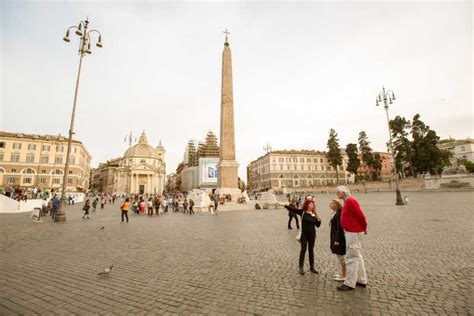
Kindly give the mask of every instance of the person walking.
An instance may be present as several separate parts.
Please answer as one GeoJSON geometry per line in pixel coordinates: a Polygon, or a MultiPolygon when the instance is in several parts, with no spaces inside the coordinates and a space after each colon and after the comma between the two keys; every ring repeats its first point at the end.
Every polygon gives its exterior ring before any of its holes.
{"type": "Polygon", "coordinates": [[[317,274],[320,273],[315,269],[314,260],[314,247],[316,236],[316,227],[320,227],[321,223],[321,219],[319,215],[316,211],[315,202],[311,200],[305,200],[302,209],[297,208],[279,203],[278,204],[283,206],[289,211],[301,216],[302,218],[302,230],[300,242],[301,246],[299,260],[299,272],[301,275],[305,275],[304,266],[304,260],[307,249],[309,253],[310,272],[317,274]]]}
{"type": "Polygon", "coordinates": [[[129,222],[128,213],[129,208],[130,206],[129,202],[129,198],[127,197],[121,206],[121,222],[124,222],[124,218],[126,218],[127,223],[129,222]]]}
{"type": "Polygon", "coordinates": [[[51,216],[52,220],[55,220],[56,215],[59,208],[60,202],[59,197],[58,199],[57,195],[54,195],[52,203],[51,216]]]}
{"type": "Polygon", "coordinates": [[[102,196],[101,201],[101,209],[104,209],[105,203],[106,205],[106,200],[105,196],[102,196]]]}
{"type": "Polygon", "coordinates": [[[362,256],[362,242],[363,234],[367,234],[367,220],[357,200],[350,195],[349,189],[345,186],[340,186],[336,189],[338,198],[344,201],[341,214],[340,221],[341,226],[344,230],[346,245],[346,266],[347,274],[346,279],[343,284],[339,285],[336,289],[344,291],[354,290],[356,286],[362,287],[366,287],[368,283],[364,260],[362,256]]]}
{"type": "Polygon", "coordinates": [[[186,198],[184,198],[183,205],[184,210],[184,214],[187,214],[188,210],[188,203],[186,198]]]}
{"type": "Polygon", "coordinates": [[[147,215],[149,216],[153,216],[153,205],[152,198],[150,197],[147,203],[148,210],[147,215]]]}
{"type": "MultiPolygon", "coordinates": [[[[293,219],[295,219],[296,225],[298,230],[299,229],[300,229],[298,218],[298,216],[293,212],[288,212],[288,218],[289,216],[288,225],[288,229],[291,230],[292,228],[291,223],[293,219]]],[[[293,207],[295,206],[296,202],[293,198],[290,202],[290,206],[293,207]]]]}
{"type": "Polygon", "coordinates": [[[95,212],[97,207],[98,202],[98,198],[95,198],[92,203],[92,206],[93,210],[91,211],[95,212]]]}
{"type": "Polygon", "coordinates": [[[90,201],[88,198],[85,202],[85,203],[82,209],[84,212],[82,218],[83,219],[87,218],[88,220],[89,218],[89,210],[91,206],[90,205],[90,201]]]}
{"type": "Polygon", "coordinates": [[[332,253],[336,255],[340,268],[340,273],[336,273],[334,280],[337,281],[345,281],[346,277],[346,266],[345,262],[346,246],[344,231],[340,224],[340,218],[342,210],[342,205],[338,200],[334,199],[330,202],[330,208],[334,213],[334,214],[330,222],[330,248],[332,253]]]}
{"type": "Polygon", "coordinates": [[[189,207],[189,213],[190,215],[194,215],[194,211],[193,209],[194,205],[194,201],[191,199],[190,198],[189,207]]]}
{"type": "Polygon", "coordinates": [[[214,216],[214,209],[215,205],[214,204],[214,200],[212,199],[211,198],[209,206],[209,210],[212,216],[213,214],[214,216]]]}

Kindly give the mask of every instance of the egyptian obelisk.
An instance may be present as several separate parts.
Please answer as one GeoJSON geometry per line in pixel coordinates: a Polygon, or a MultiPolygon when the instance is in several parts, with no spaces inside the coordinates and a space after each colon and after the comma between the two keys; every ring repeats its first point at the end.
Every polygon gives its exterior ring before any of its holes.
{"type": "Polygon", "coordinates": [[[238,187],[238,169],[239,165],[236,160],[235,149],[234,109],[233,104],[232,64],[231,59],[231,53],[228,41],[228,34],[227,29],[224,33],[226,34],[222,59],[222,73],[221,96],[221,110],[220,133],[220,157],[218,166],[218,179],[217,194],[230,194],[234,203],[241,193],[238,187]]]}

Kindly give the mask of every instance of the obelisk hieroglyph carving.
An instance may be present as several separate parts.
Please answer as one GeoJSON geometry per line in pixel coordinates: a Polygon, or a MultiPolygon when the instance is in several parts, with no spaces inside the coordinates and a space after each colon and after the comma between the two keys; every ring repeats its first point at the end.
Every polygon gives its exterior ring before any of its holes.
{"type": "Polygon", "coordinates": [[[231,53],[228,41],[228,33],[227,29],[224,33],[226,34],[222,59],[222,74],[221,97],[221,111],[220,134],[220,160],[218,166],[218,185],[217,194],[231,194],[234,202],[240,193],[238,187],[238,164],[236,160],[235,149],[234,109],[233,100],[232,68],[231,53]]]}

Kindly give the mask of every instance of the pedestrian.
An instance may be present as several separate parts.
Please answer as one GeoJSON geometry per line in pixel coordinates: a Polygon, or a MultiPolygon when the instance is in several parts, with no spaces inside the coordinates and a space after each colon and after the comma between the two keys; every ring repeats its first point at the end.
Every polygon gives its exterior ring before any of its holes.
{"type": "Polygon", "coordinates": [[[145,212],[145,203],[143,199],[144,198],[142,198],[139,204],[139,206],[140,214],[144,214],[145,212]]]}
{"type": "Polygon", "coordinates": [[[190,215],[194,215],[194,209],[193,211],[194,202],[191,198],[189,204],[189,213],[190,215]]]}
{"type": "Polygon", "coordinates": [[[214,200],[211,199],[210,202],[209,206],[209,210],[212,216],[213,214],[214,216],[214,200]]]}
{"type": "Polygon", "coordinates": [[[147,216],[148,214],[148,216],[152,216],[153,214],[153,205],[152,198],[150,197],[147,204],[148,210],[147,216]]]}
{"type": "Polygon", "coordinates": [[[97,207],[98,202],[98,198],[95,198],[92,203],[93,212],[95,212],[97,207]]]}
{"type": "Polygon", "coordinates": [[[188,203],[186,197],[183,202],[184,214],[187,214],[188,210],[188,203]]]}
{"type": "Polygon", "coordinates": [[[42,204],[41,215],[43,216],[47,214],[48,204],[48,202],[46,198],[43,198],[42,200],[42,204]]]}
{"type": "Polygon", "coordinates": [[[54,195],[52,203],[51,216],[52,220],[55,220],[56,215],[60,205],[60,201],[56,194],[54,195]]]}
{"type": "Polygon", "coordinates": [[[361,253],[362,247],[362,242],[363,234],[367,234],[367,220],[357,200],[350,195],[349,189],[345,186],[340,186],[336,189],[338,198],[344,201],[341,214],[340,221],[341,226],[344,230],[346,245],[346,279],[343,284],[339,285],[336,289],[343,291],[354,290],[356,286],[362,287],[366,287],[368,283],[364,260],[361,253]]]}
{"type": "Polygon", "coordinates": [[[164,212],[164,213],[168,213],[168,199],[166,198],[164,198],[162,205],[164,212]]]}
{"type": "Polygon", "coordinates": [[[214,205],[215,211],[217,214],[219,202],[218,196],[216,193],[213,198],[214,200],[214,205]]]}
{"type": "Polygon", "coordinates": [[[300,239],[301,246],[299,260],[299,271],[301,275],[305,275],[304,268],[304,260],[307,249],[309,253],[310,272],[317,274],[320,273],[315,269],[314,260],[314,247],[316,236],[316,227],[320,227],[321,223],[321,219],[319,215],[316,211],[315,202],[312,200],[305,200],[302,209],[295,208],[291,206],[287,206],[280,203],[278,204],[282,205],[289,211],[299,215],[302,217],[302,226],[301,241],[300,239]]]}
{"type": "Polygon", "coordinates": [[[124,219],[125,217],[128,224],[129,220],[128,216],[129,204],[129,198],[127,197],[123,203],[121,207],[121,222],[124,222],[124,219]]]}
{"type": "Polygon", "coordinates": [[[106,203],[106,199],[104,195],[101,199],[101,210],[102,208],[103,210],[106,203]]]}
{"type": "Polygon", "coordinates": [[[346,246],[344,231],[340,224],[340,220],[342,209],[342,205],[337,199],[333,199],[330,203],[330,208],[334,213],[334,214],[330,222],[330,248],[332,253],[336,255],[340,268],[340,272],[336,274],[334,280],[337,281],[345,281],[346,277],[346,266],[345,262],[346,246]]]}
{"type": "MultiPolygon", "coordinates": [[[[298,230],[299,229],[300,229],[298,218],[298,217],[295,213],[291,212],[288,212],[288,218],[289,216],[288,225],[288,229],[292,229],[291,223],[293,219],[295,219],[296,225],[298,230]]],[[[295,207],[296,202],[295,199],[291,199],[290,204],[291,207],[295,207]]]]}
{"type": "Polygon", "coordinates": [[[82,209],[84,212],[83,217],[82,215],[82,219],[86,218],[89,219],[90,200],[88,198],[85,202],[85,203],[82,209]]]}
{"type": "Polygon", "coordinates": [[[139,209],[138,202],[136,199],[136,197],[133,202],[133,212],[137,214],[139,213],[139,209]]]}

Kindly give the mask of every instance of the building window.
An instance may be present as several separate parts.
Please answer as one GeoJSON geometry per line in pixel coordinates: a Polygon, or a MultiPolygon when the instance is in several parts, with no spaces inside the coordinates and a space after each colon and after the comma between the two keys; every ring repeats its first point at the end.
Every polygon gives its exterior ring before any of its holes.
{"type": "Polygon", "coordinates": [[[49,161],[49,156],[41,156],[40,161],[40,163],[48,163],[49,161]]]}
{"type": "Polygon", "coordinates": [[[67,172],[71,175],[73,174],[73,171],[71,171],[67,172]]]}
{"type": "Polygon", "coordinates": [[[39,183],[41,184],[45,184],[46,180],[45,178],[39,178],[39,183]]]}
{"type": "Polygon", "coordinates": [[[4,157],[4,154],[2,153],[0,153],[0,161],[3,161],[4,157]]]}
{"type": "Polygon", "coordinates": [[[36,150],[36,144],[28,144],[28,150],[36,150]]]}
{"type": "Polygon", "coordinates": [[[0,148],[5,148],[5,142],[0,142],[0,148]]]}
{"type": "Polygon", "coordinates": [[[36,160],[34,158],[36,157],[33,155],[27,155],[26,160],[27,161],[25,162],[32,163],[36,160]]]}
{"type": "Polygon", "coordinates": [[[300,162],[303,163],[304,163],[304,158],[300,158],[300,162]]]}
{"type": "Polygon", "coordinates": [[[19,158],[21,157],[17,154],[12,154],[11,157],[11,162],[19,162],[19,158]]]}
{"type": "Polygon", "coordinates": [[[50,145],[42,145],[42,146],[41,150],[44,151],[50,151],[50,145]]]}
{"type": "Polygon", "coordinates": [[[69,160],[69,164],[74,165],[75,163],[75,158],[74,157],[70,157],[69,160]]]}
{"type": "Polygon", "coordinates": [[[73,180],[74,179],[69,178],[67,182],[68,184],[72,184],[73,180]]]}
{"type": "Polygon", "coordinates": [[[143,158],[142,160],[141,158],[140,163],[146,163],[146,162],[143,158]]]}
{"type": "Polygon", "coordinates": [[[63,173],[61,170],[57,169],[55,170],[54,170],[53,174],[60,175],[64,174],[63,173]]]}
{"type": "Polygon", "coordinates": [[[44,174],[46,173],[46,170],[42,169],[44,170],[41,170],[41,173],[44,174]]]}
{"type": "Polygon", "coordinates": [[[62,162],[62,157],[61,156],[57,156],[55,159],[55,163],[57,164],[61,164],[62,162]]]}
{"type": "Polygon", "coordinates": [[[23,178],[23,184],[31,184],[32,182],[32,178],[23,178]]]}
{"type": "Polygon", "coordinates": [[[7,179],[7,183],[10,184],[16,184],[17,180],[17,178],[15,177],[8,177],[7,179]]]}
{"type": "Polygon", "coordinates": [[[13,149],[21,149],[21,143],[13,143],[12,146],[13,149]]]}
{"type": "Polygon", "coordinates": [[[54,180],[53,178],[53,183],[56,184],[60,184],[60,179],[59,178],[55,178],[54,180]]]}
{"type": "Polygon", "coordinates": [[[11,173],[15,173],[18,171],[14,168],[12,168],[11,171],[11,173]]]}
{"type": "Polygon", "coordinates": [[[35,173],[33,169],[29,168],[27,169],[26,169],[21,173],[26,174],[34,174],[35,173]]]}
{"type": "Polygon", "coordinates": [[[323,158],[320,158],[320,163],[323,163],[323,158]]]}

